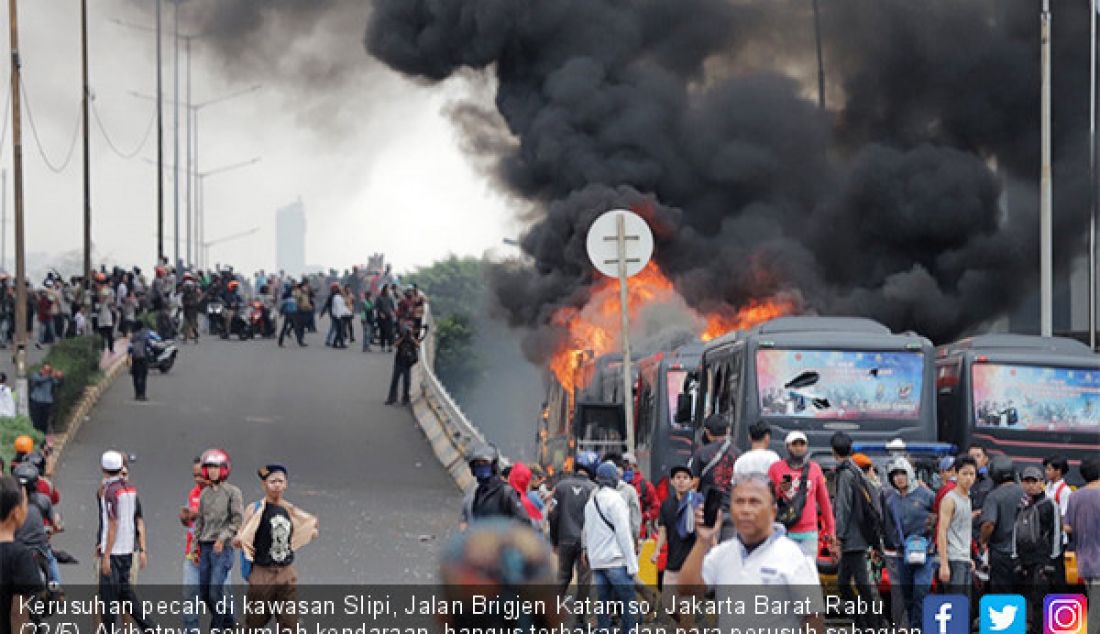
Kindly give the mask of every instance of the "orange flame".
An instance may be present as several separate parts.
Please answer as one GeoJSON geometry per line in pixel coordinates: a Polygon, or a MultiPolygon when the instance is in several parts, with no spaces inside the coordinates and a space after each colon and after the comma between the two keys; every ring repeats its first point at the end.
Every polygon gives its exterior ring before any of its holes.
{"type": "MultiPolygon", "coordinates": [[[[594,284],[589,301],[582,308],[562,307],[552,317],[551,322],[568,333],[566,340],[550,360],[549,367],[571,398],[577,384],[586,385],[590,377],[580,375],[583,362],[588,358],[595,358],[620,348],[621,319],[619,308],[619,284],[617,279],[602,277],[594,284]]],[[[775,298],[754,301],[740,308],[724,306],[715,312],[704,314],[691,311],[700,327],[699,337],[706,341],[733,330],[747,328],[772,318],[794,312],[797,308],[793,301],[775,298]]],[[[663,273],[654,261],[650,261],[642,271],[628,280],[628,314],[633,322],[645,306],[655,303],[682,301],[673,284],[663,273]]]]}

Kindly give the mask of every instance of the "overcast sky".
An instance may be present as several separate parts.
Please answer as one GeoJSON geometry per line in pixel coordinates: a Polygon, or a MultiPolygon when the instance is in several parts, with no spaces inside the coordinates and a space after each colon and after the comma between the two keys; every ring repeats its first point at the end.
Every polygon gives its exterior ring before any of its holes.
{"type": "MultiPolygon", "coordinates": [[[[212,247],[211,261],[228,262],[242,269],[272,268],[275,262],[274,211],[301,196],[307,211],[307,263],[347,268],[377,251],[385,252],[400,271],[453,253],[478,255],[519,233],[504,197],[496,193],[460,149],[456,132],[444,112],[449,103],[471,90],[462,79],[427,88],[403,79],[369,58],[361,45],[367,10],[365,1],[310,25],[309,31],[255,52],[253,60],[227,54],[224,38],[218,47],[200,38],[193,41],[192,103],[199,103],[260,84],[261,90],[201,110],[198,170],[205,171],[261,156],[259,164],[206,178],[207,240],[259,228],[252,236],[212,247]],[[329,59],[340,60],[336,66],[309,67],[329,59]]],[[[26,98],[23,113],[24,175],[27,252],[60,254],[81,248],[82,175],[79,139],[68,167],[58,174],[51,171],[41,157],[27,115],[34,117],[44,150],[55,165],[63,162],[74,133],[80,107],[79,2],[22,0],[19,9],[20,44],[26,98]]],[[[98,0],[89,3],[90,73],[96,108],[111,139],[122,152],[131,152],[142,139],[155,105],[130,93],[155,94],[155,46],[153,33],[117,25],[115,19],[153,26],[152,0],[98,0]]],[[[155,168],[143,160],[156,158],[155,127],[135,159],[121,159],[108,146],[93,117],[91,122],[93,235],[97,261],[149,265],[155,260],[156,224],[155,168]]],[[[173,163],[171,3],[164,3],[165,164],[173,163]]],[[[10,110],[1,163],[8,172],[7,258],[13,254],[10,110]]],[[[172,171],[165,171],[166,253],[173,256],[172,171]]],[[[183,26],[202,23],[187,11],[200,9],[185,2],[179,10],[183,26]]],[[[185,190],[180,178],[180,227],[184,234],[185,190]]],[[[181,100],[186,95],[181,41],[181,100]]],[[[8,66],[4,64],[2,93],[8,95],[8,66]]],[[[2,11],[3,39],[9,33],[7,11],[2,11]]],[[[181,164],[187,146],[181,141],[181,164]]]]}

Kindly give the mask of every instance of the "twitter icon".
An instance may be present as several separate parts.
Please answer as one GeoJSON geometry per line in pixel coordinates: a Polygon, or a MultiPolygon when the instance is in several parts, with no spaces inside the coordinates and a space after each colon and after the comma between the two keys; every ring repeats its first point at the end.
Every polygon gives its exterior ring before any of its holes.
{"type": "Polygon", "coordinates": [[[1020,595],[1014,594],[1010,595],[986,595],[981,598],[979,607],[980,619],[980,634],[1026,634],[1027,616],[1026,599],[1020,595]]]}

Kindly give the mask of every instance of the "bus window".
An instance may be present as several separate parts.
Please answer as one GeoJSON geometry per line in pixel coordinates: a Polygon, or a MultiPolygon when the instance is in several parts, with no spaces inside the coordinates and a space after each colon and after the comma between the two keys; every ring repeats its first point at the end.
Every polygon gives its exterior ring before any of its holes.
{"type": "Polygon", "coordinates": [[[648,383],[641,383],[640,388],[640,393],[638,399],[638,410],[636,415],[638,419],[638,424],[636,432],[636,444],[640,447],[650,447],[655,417],[653,391],[648,383]]]}
{"type": "Polygon", "coordinates": [[[757,351],[756,358],[759,405],[763,415],[809,418],[854,420],[869,419],[918,419],[921,413],[921,399],[924,376],[924,354],[917,352],[884,352],[762,349],[757,351]],[[794,384],[796,377],[814,375],[814,380],[803,387],[794,384]]]}
{"type": "Polygon", "coordinates": [[[715,395],[716,386],[715,384],[714,367],[709,367],[706,371],[706,386],[704,402],[704,419],[708,417],[714,413],[715,395]]]}
{"type": "Polygon", "coordinates": [[[989,363],[974,363],[971,370],[975,423],[980,427],[999,427],[1029,431],[1086,432],[1100,432],[1100,371],[1092,369],[1059,368],[989,363]]]}
{"type": "Polygon", "coordinates": [[[688,372],[685,370],[669,370],[666,374],[666,382],[667,390],[668,419],[674,429],[686,429],[690,428],[690,423],[681,424],[676,422],[677,414],[677,408],[680,394],[693,394],[687,383],[688,372]]]}

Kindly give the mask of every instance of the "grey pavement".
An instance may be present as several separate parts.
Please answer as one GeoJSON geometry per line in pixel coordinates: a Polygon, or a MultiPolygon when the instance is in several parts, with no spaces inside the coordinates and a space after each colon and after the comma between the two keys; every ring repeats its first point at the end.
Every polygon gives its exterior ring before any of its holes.
{"type": "Polygon", "coordinates": [[[134,402],[129,375],[123,374],[106,393],[65,451],[54,478],[61,489],[66,531],[56,536],[53,543],[80,559],[80,564],[61,567],[65,584],[93,583],[92,556],[97,524],[95,490],[99,481],[98,456],[109,447],[136,454],[130,477],[138,489],[148,528],[149,567],[141,575],[141,583],[179,583],[185,533],[177,517],[191,486],[191,459],[210,446],[222,447],[231,454],[233,470],[230,480],[242,489],[246,504],[263,496],[255,469],[270,461],[284,463],[291,473],[287,499],[319,517],[320,536],[297,555],[298,579],[304,583],[425,583],[435,579],[439,552],[456,523],[462,495],[436,461],[408,408],[383,405],[393,362],[389,354],[329,349],[322,345],[322,335],[307,335],[307,349],[290,342],[282,350],[271,340],[243,342],[203,339],[199,345],[183,345],[177,364],[168,375],[150,373],[147,402],[134,402]]]}

